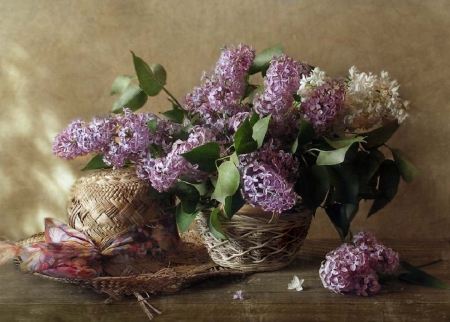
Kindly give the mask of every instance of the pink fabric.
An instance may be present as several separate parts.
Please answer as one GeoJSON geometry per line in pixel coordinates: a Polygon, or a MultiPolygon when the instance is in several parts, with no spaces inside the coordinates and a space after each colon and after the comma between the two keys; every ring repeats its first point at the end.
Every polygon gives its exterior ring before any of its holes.
{"type": "Polygon", "coordinates": [[[170,219],[158,221],[154,226],[145,225],[141,227],[132,227],[121,235],[110,239],[103,251],[99,250],[92,241],[82,233],[59,221],[49,218],[45,218],[45,241],[25,246],[19,246],[6,242],[0,242],[0,265],[13,257],[20,257],[21,261],[20,268],[24,273],[40,273],[58,278],[87,279],[98,277],[102,274],[102,262],[115,263],[120,263],[133,261],[149,255],[153,256],[164,255],[174,249],[178,242],[178,237],[174,232],[174,221],[170,219]]]}

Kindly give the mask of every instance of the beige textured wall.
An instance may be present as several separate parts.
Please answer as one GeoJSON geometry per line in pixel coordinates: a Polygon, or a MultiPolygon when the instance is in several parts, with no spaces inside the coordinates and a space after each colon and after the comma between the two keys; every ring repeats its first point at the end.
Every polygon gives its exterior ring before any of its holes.
{"type": "MultiPolygon", "coordinates": [[[[386,209],[366,221],[362,212],[353,226],[354,231],[362,228],[371,229],[380,236],[404,238],[417,237],[449,238],[450,220],[450,173],[448,160],[450,131],[450,33],[450,1],[338,1],[250,0],[206,1],[104,1],[0,0],[0,235],[16,239],[42,230],[43,218],[49,216],[65,220],[65,202],[69,187],[82,174],[79,170],[87,160],[69,162],[57,159],[52,154],[51,144],[54,136],[74,118],[87,118],[108,113],[114,99],[108,96],[109,86],[116,75],[133,73],[130,49],[149,62],[160,62],[168,71],[168,87],[179,99],[199,81],[202,71],[210,69],[218,57],[220,45],[243,42],[261,50],[275,43],[283,44],[286,52],[295,58],[321,67],[333,76],[344,75],[352,64],[363,70],[377,72],[386,69],[400,82],[402,96],[412,101],[411,116],[399,130],[392,144],[408,153],[420,170],[421,177],[411,185],[402,184],[397,197],[386,209]]],[[[337,236],[324,213],[319,212],[311,228],[310,238],[337,236]]],[[[150,100],[145,109],[152,112],[168,108],[163,96],[150,100]]]]}

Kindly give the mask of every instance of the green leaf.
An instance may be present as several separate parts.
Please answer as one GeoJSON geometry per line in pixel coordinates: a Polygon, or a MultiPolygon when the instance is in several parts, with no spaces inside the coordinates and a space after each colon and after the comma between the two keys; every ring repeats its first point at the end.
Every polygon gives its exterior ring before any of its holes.
{"type": "MultiPolygon", "coordinates": [[[[255,90],[259,87],[251,84],[247,84],[245,88],[245,91],[241,99],[242,102],[245,98],[246,98],[250,96],[253,92],[255,90]]],[[[249,101],[252,102],[253,100],[253,96],[252,99],[249,101]]]]}
{"type": "Polygon", "coordinates": [[[314,165],[309,168],[305,167],[301,167],[299,173],[299,177],[295,185],[295,191],[302,197],[303,203],[304,201],[310,210],[315,211],[323,202],[327,194],[330,187],[330,180],[327,168],[324,166],[320,166],[314,165]]]}
{"type": "Polygon", "coordinates": [[[239,187],[240,181],[240,175],[238,170],[234,163],[230,161],[225,161],[219,166],[218,171],[218,179],[213,193],[211,198],[217,200],[223,204],[226,202],[226,197],[231,196],[235,194],[239,187]]]}
{"type": "Polygon", "coordinates": [[[128,87],[130,83],[133,79],[136,79],[136,76],[123,75],[119,75],[114,81],[111,87],[110,94],[111,95],[119,94],[123,94],[128,87]]]}
{"type": "Polygon", "coordinates": [[[182,128],[182,131],[187,133],[193,128],[195,123],[198,119],[200,115],[199,114],[195,114],[197,115],[193,116],[188,124],[182,128]]]}
{"type": "Polygon", "coordinates": [[[339,234],[342,241],[344,241],[346,236],[347,236],[350,228],[350,224],[356,214],[358,210],[358,204],[350,204],[344,203],[342,204],[336,203],[328,206],[324,209],[334,225],[339,234]]]}
{"type": "Polygon", "coordinates": [[[216,160],[220,158],[220,145],[214,142],[210,142],[203,145],[197,147],[186,153],[182,154],[183,157],[193,165],[198,164],[198,169],[205,172],[210,173],[216,171],[216,160]]]}
{"type": "Polygon", "coordinates": [[[364,137],[358,136],[354,136],[356,137],[349,137],[330,139],[324,137],[325,141],[332,147],[337,150],[340,149],[346,148],[350,146],[354,143],[360,142],[364,142],[364,137]]]}
{"type": "Polygon", "coordinates": [[[178,107],[177,105],[173,105],[172,110],[167,111],[162,113],[165,117],[174,122],[178,124],[182,124],[184,119],[184,114],[183,110],[178,107]]]}
{"type": "Polygon", "coordinates": [[[103,155],[95,155],[81,171],[93,170],[100,169],[105,169],[112,168],[112,166],[108,166],[103,160],[103,155]]]}
{"type": "Polygon", "coordinates": [[[362,133],[359,135],[366,137],[366,142],[362,144],[364,149],[368,150],[380,147],[382,145],[389,140],[398,128],[399,126],[398,122],[395,120],[387,124],[370,132],[362,133]]]}
{"type": "Polygon", "coordinates": [[[218,218],[219,210],[218,208],[215,208],[211,213],[209,218],[208,225],[211,232],[214,236],[218,238],[224,240],[228,238],[225,235],[225,233],[222,228],[220,222],[218,218]]]}
{"type": "Polygon", "coordinates": [[[156,134],[157,130],[157,119],[155,119],[148,121],[147,124],[148,127],[152,133],[156,134]]]}
{"type": "Polygon", "coordinates": [[[390,160],[384,160],[380,166],[379,171],[378,193],[369,211],[368,218],[383,208],[393,199],[397,192],[400,179],[400,174],[394,161],[390,160]]]}
{"type": "Polygon", "coordinates": [[[369,156],[369,163],[367,179],[367,184],[372,179],[378,171],[381,164],[384,162],[385,158],[384,154],[380,151],[376,149],[370,151],[369,156]]]}
{"type": "Polygon", "coordinates": [[[374,214],[385,207],[390,201],[384,197],[377,196],[374,200],[367,216],[368,217],[372,216],[374,214]]]}
{"type": "Polygon", "coordinates": [[[298,148],[298,137],[297,137],[292,145],[290,150],[291,154],[295,154],[298,148]]]}
{"type": "Polygon", "coordinates": [[[315,135],[315,132],[312,126],[309,122],[305,120],[301,120],[300,123],[300,128],[298,136],[298,146],[302,146],[310,142],[314,139],[315,135]]]}
{"type": "Polygon", "coordinates": [[[312,126],[309,122],[305,120],[301,120],[300,123],[300,129],[296,139],[291,147],[291,153],[296,153],[299,146],[303,146],[309,143],[313,140],[315,136],[315,132],[312,126]]]}
{"type": "Polygon", "coordinates": [[[185,213],[182,208],[179,204],[176,209],[176,219],[177,225],[181,234],[185,232],[189,227],[196,217],[197,213],[198,214],[199,210],[197,210],[191,213],[185,213]]]}
{"type": "Polygon", "coordinates": [[[264,70],[265,69],[267,69],[272,59],[279,56],[283,53],[283,48],[281,45],[277,44],[273,46],[268,48],[257,55],[256,56],[254,60],[252,65],[249,70],[249,74],[251,75],[264,70]]]}
{"type": "Polygon", "coordinates": [[[328,144],[332,146],[341,147],[335,150],[327,151],[320,151],[316,163],[318,165],[336,165],[342,163],[345,159],[346,154],[352,144],[362,142],[364,141],[364,138],[357,136],[348,140],[333,140],[325,139],[328,144]]]}
{"type": "Polygon", "coordinates": [[[400,174],[398,169],[395,163],[391,160],[385,160],[380,166],[380,176],[378,190],[384,192],[387,199],[391,201],[393,199],[397,192],[400,179],[400,174]]]}
{"type": "Polygon", "coordinates": [[[270,115],[258,120],[253,126],[253,131],[252,138],[256,141],[258,145],[257,146],[258,148],[262,146],[268,128],[271,115],[270,115]]]}
{"type": "Polygon", "coordinates": [[[180,129],[182,130],[177,133],[175,133],[172,135],[173,139],[178,140],[186,141],[189,137],[189,133],[185,131],[182,129],[180,129]]]}
{"type": "Polygon", "coordinates": [[[260,86],[256,88],[249,94],[248,98],[248,102],[251,104],[253,104],[253,102],[255,95],[259,93],[263,93],[265,89],[264,86],[260,86]]]}
{"type": "Polygon", "coordinates": [[[441,289],[450,289],[450,287],[441,280],[439,279],[404,261],[401,261],[400,264],[402,268],[410,272],[411,273],[403,273],[398,276],[399,279],[410,283],[416,284],[427,287],[441,289]]]}
{"type": "Polygon", "coordinates": [[[253,130],[248,119],[246,119],[243,123],[238,129],[235,134],[234,140],[235,140],[234,144],[235,150],[238,155],[250,153],[256,150],[258,146],[258,142],[253,139],[253,130]]]}
{"type": "Polygon", "coordinates": [[[233,152],[230,156],[230,161],[233,162],[236,166],[237,168],[239,165],[239,160],[237,155],[235,151],[234,154],[233,152]]]}
{"type": "Polygon", "coordinates": [[[253,128],[253,127],[260,118],[259,113],[258,115],[255,111],[255,113],[253,113],[249,121],[252,128],[253,128]]]}
{"type": "Polygon", "coordinates": [[[193,185],[183,182],[177,182],[174,188],[169,191],[177,196],[180,201],[183,212],[188,213],[192,213],[196,210],[200,197],[199,191],[193,185]]]}
{"type": "Polygon", "coordinates": [[[191,185],[195,187],[198,191],[201,196],[204,196],[210,194],[212,187],[213,187],[210,181],[208,180],[204,181],[206,182],[198,183],[191,183],[191,185]]]}
{"type": "Polygon", "coordinates": [[[358,196],[359,188],[359,179],[356,171],[352,164],[341,164],[341,165],[330,167],[328,167],[328,173],[330,177],[330,182],[332,186],[331,195],[333,202],[359,204],[358,196]]]}
{"type": "Polygon", "coordinates": [[[131,109],[133,111],[137,110],[144,106],[147,100],[147,95],[143,91],[139,85],[131,84],[125,91],[119,99],[115,101],[112,110],[113,113],[121,113],[124,107],[131,109]]]}
{"type": "Polygon", "coordinates": [[[246,203],[242,196],[240,189],[238,189],[234,195],[226,197],[225,200],[224,209],[225,213],[229,219],[231,219],[235,213],[241,209],[246,203]]]}
{"type": "Polygon", "coordinates": [[[149,144],[149,149],[151,154],[154,159],[158,158],[162,155],[163,151],[161,146],[154,144],[149,144]]]}
{"type": "Polygon", "coordinates": [[[418,171],[417,169],[411,161],[407,158],[403,152],[397,149],[391,149],[394,159],[395,163],[396,163],[401,176],[402,177],[404,181],[409,182],[413,181],[414,178],[418,175],[418,171]]]}
{"type": "Polygon", "coordinates": [[[384,156],[379,150],[373,150],[369,153],[364,151],[358,151],[358,152],[353,163],[354,166],[359,178],[359,184],[360,190],[367,190],[366,188],[369,183],[378,172],[379,167],[384,160],[384,156]]]}
{"type": "Polygon", "coordinates": [[[149,184],[148,189],[148,195],[149,199],[154,200],[161,199],[172,198],[173,196],[173,194],[169,192],[160,192],[154,188],[151,184],[149,184]]]}
{"type": "Polygon", "coordinates": [[[166,83],[166,72],[162,66],[158,64],[153,64],[151,68],[149,67],[147,63],[137,56],[132,52],[133,59],[136,72],[140,85],[144,91],[148,96],[156,96],[163,88],[166,83]]]}

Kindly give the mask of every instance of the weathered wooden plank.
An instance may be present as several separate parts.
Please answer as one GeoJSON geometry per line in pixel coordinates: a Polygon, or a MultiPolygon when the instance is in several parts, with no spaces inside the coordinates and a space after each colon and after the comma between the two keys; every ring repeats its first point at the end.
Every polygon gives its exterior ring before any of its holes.
{"type": "MultiPolygon", "coordinates": [[[[448,321],[450,317],[449,304],[438,303],[433,305],[412,303],[390,303],[380,304],[376,302],[370,302],[356,305],[352,304],[344,305],[336,303],[319,303],[264,304],[247,301],[242,302],[206,303],[201,305],[172,303],[168,305],[152,304],[163,312],[163,316],[158,316],[156,321],[213,321],[217,322],[234,321],[359,321],[418,321],[425,322],[448,321]]],[[[122,304],[115,305],[102,305],[94,304],[72,305],[68,304],[50,305],[32,305],[14,304],[0,307],[0,321],[13,321],[58,322],[63,321],[72,322],[81,321],[85,322],[92,321],[100,322],[131,321],[149,321],[137,303],[122,304]]]]}
{"type": "MultiPolygon", "coordinates": [[[[165,313],[157,320],[166,321],[298,321],[352,321],[356,319],[367,321],[443,321],[450,320],[450,291],[438,290],[397,282],[389,282],[379,294],[371,298],[367,298],[350,295],[343,296],[332,293],[324,289],[318,276],[318,268],[326,253],[340,244],[336,241],[324,240],[307,240],[298,258],[288,267],[279,271],[253,274],[243,278],[216,278],[182,291],[178,294],[152,297],[149,302],[165,313]],[[305,290],[301,292],[287,291],[287,286],[294,274],[305,279],[305,290]],[[243,290],[246,301],[232,301],[233,293],[238,290],[243,290]]],[[[146,317],[135,299],[128,298],[110,305],[103,304],[107,296],[73,285],[56,283],[34,276],[20,274],[15,266],[9,265],[0,269],[0,321],[129,321],[147,321],[146,317]]],[[[389,241],[385,244],[399,251],[402,258],[414,264],[420,264],[441,258],[444,260],[425,269],[450,284],[450,248],[448,241],[389,241]]]]}

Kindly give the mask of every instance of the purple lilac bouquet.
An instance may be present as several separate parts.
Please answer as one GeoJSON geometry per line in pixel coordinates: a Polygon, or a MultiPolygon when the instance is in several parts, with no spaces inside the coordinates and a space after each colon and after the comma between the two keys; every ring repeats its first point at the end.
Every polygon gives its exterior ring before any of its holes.
{"type": "Polygon", "coordinates": [[[408,103],[399,97],[397,81],[390,81],[388,73],[382,72],[380,77],[362,72],[352,67],[347,78],[331,78],[324,71],[284,54],[281,46],[276,45],[256,55],[252,47],[243,45],[224,47],[214,69],[204,74],[199,84],[180,103],[166,88],[166,72],[160,64],[149,65],[133,54],[136,76],[119,76],[113,83],[111,93],[121,95],[114,105],[111,116],[95,119],[86,124],[80,120],[73,121],[55,140],[53,150],[58,157],[69,159],[91,153],[96,154],[85,169],[135,167],[137,175],[150,183],[149,198],[164,198],[176,196],[181,203],[173,207],[181,233],[189,226],[199,211],[206,208],[211,210],[210,227],[216,236],[224,238],[217,216],[220,212],[230,219],[245,204],[260,207],[265,211],[280,213],[289,211],[301,203],[306,204],[313,212],[319,207],[323,207],[343,240],[349,231],[350,223],[357,212],[360,199],[374,199],[369,216],[381,209],[391,201],[395,194],[401,177],[409,183],[416,174],[415,168],[399,150],[388,148],[388,158],[379,150],[393,134],[407,115],[408,103]],[[168,96],[173,107],[160,117],[150,113],[135,113],[146,103],[148,96],[158,95],[163,90],[168,96]],[[260,73],[263,78],[262,84],[256,84],[254,75],[260,73]]]}
{"type": "Polygon", "coordinates": [[[320,277],[325,288],[340,294],[354,292],[359,295],[367,296],[375,294],[379,292],[381,288],[379,281],[379,275],[391,275],[396,271],[399,266],[399,254],[390,248],[385,247],[375,236],[368,232],[361,232],[354,236],[350,245],[344,244],[326,255],[326,260],[322,262],[319,272],[320,277]]]}

